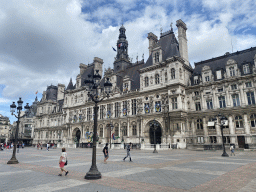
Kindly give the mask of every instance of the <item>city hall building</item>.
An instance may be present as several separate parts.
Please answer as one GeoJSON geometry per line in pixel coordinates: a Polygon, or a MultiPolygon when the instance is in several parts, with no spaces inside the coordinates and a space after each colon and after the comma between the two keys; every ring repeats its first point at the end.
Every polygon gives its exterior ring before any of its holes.
{"type": "MultiPolygon", "coordinates": [[[[205,145],[220,145],[222,142],[220,124],[213,120],[220,113],[227,118],[224,129],[224,141],[227,145],[231,143],[242,149],[246,146],[253,147],[256,143],[256,118],[255,95],[256,73],[256,47],[232,53],[226,53],[218,57],[196,63],[194,68],[189,64],[186,30],[186,24],[180,19],[176,23],[178,30],[178,37],[176,38],[172,28],[168,31],[160,34],[160,39],[154,33],[148,33],[149,49],[149,58],[132,62],[128,54],[128,41],[125,34],[126,30],[122,25],[119,30],[119,37],[116,44],[117,52],[112,68],[105,70],[101,81],[102,86],[108,77],[113,86],[111,96],[99,103],[97,134],[99,138],[99,143],[108,143],[111,136],[113,143],[130,142],[134,143],[154,144],[154,132],[157,144],[171,144],[176,143],[179,148],[199,147],[205,145]]],[[[87,65],[79,64],[80,71],[74,85],[71,79],[67,87],[62,84],[48,86],[41,100],[37,105],[33,143],[60,142],[64,144],[85,143],[90,142],[94,124],[94,113],[93,108],[94,104],[88,97],[84,82],[88,75],[94,75],[97,69],[103,75],[103,60],[95,57],[93,63],[87,65]]]]}

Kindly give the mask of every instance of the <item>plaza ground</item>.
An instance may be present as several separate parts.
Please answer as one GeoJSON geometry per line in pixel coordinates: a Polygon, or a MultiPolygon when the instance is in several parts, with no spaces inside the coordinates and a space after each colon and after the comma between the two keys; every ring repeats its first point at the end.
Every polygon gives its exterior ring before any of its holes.
{"type": "Polygon", "coordinates": [[[61,154],[61,149],[52,149],[49,151],[32,148],[21,149],[17,156],[20,164],[12,165],[6,164],[12,155],[12,150],[0,151],[0,191],[16,191],[14,192],[25,191],[84,191],[88,192],[93,191],[117,191],[121,192],[130,191],[219,191],[249,191],[251,192],[256,191],[256,151],[236,151],[236,156],[228,157],[221,157],[222,151],[204,151],[174,150],[160,151],[156,154],[151,151],[135,150],[131,151],[133,163],[128,160],[123,162],[123,158],[126,154],[126,150],[111,150],[109,159],[107,164],[103,164],[103,158],[102,149],[97,149],[97,165],[98,169],[102,174],[102,179],[96,180],[85,180],[84,177],[91,165],[92,149],[67,149],[68,157],[68,166],[65,167],[69,172],[68,176],[58,177],[59,171],[58,161],[61,154]]]}

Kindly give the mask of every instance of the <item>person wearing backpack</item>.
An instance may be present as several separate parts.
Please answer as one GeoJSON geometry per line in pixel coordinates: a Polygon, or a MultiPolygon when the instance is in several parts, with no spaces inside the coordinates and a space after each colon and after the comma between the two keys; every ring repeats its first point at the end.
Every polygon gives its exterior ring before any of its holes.
{"type": "Polygon", "coordinates": [[[131,146],[132,148],[132,143],[130,142],[131,143],[127,145],[127,155],[128,156],[124,157],[123,161],[126,161],[124,160],[128,157],[130,157],[130,162],[132,162],[130,152],[131,146]]]}
{"type": "Polygon", "coordinates": [[[103,149],[104,159],[105,157],[104,162],[104,164],[108,163],[105,161],[109,158],[108,147],[108,143],[106,143],[105,147],[103,149]]]}
{"type": "Polygon", "coordinates": [[[66,149],[64,148],[62,148],[62,154],[59,161],[60,170],[61,170],[59,175],[57,176],[62,176],[62,172],[64,171],[65,173],[65,175],[66,177],[69,172],[70,171],[66,171],[64,168],[65,164],[67,164],[67,156],[66,149]]]}

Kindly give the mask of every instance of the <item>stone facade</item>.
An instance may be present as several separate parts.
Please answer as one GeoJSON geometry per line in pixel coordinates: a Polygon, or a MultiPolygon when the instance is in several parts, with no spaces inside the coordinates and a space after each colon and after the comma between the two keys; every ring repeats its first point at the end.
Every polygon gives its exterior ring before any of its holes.
{"type": "Polygon", "coordinates": [[[8,117],[5,117],[0,114],[0,143],[2,143],[7,142],[9,137],[10,137],[10,121],[8,117]]]}
{"type": "MultiPolygon", "coordinates": [[[[105,70],[101,85],[109,78],[113,85],[111,97],[99,103],[98,118],[98,133],[100,143],[109,142],[110,137],[115,137],[114,143],[128,142],[154,144],[154,127],[156,136],[156,143],[177,144],[179,149],[191,146],[200,146],[208,144],[217,145],[222,143],[220,127],[212,119],[221,113],[227,117],[228,121],[224,130],[225,142],[234,144],[243,148],[247,143],[251,146],[255,145],[256,127],[255,87],[256,79],[256,47],[246,50],[226,55],[197,63],[193,69],[188,60],[188,55],[186,31],[186,24],[179,19],[176,24],[178,28],[178,41],[172,30],[160,34],[160,39],[153,33],[148,33],[149,45],[149,57],[145,63],[144,60],[133,63],[128,54],[128,42],[126,38],[124,26],[121,25],[119,38],[117,42],[117,55],[114,61],[114,68],[105,70]]],[[[61,84],[48,86],[41,101],[37,105],[37,113],[35,121],[34,143],[59,142],[69,144],[90,142],[89,134],[93,131],[94,118],[93,111],[94,104],[88,97],[84,81],[89,75],[93,75],[97,69],[102,74],[103,59],[95,57],[92,64],[79,64],[80,72],[77,76],[75,86],[71,80],[65,90],[65,85],[61,84]]]]}

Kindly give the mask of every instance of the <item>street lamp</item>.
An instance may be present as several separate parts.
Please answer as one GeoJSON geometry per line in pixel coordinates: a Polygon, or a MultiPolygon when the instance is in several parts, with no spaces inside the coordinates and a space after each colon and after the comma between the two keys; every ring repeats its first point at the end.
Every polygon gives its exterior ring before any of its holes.
{"type": "Polygon", "coordinates": [[[154,118],[153,122],[150,123],[150,127],[153,129],[154,133],[154,149],[153,153],[158,153],[156,149],[156,139],[155,135],[156,129],[157,129],[159,125],[158,124],[155,120],[154,118]]]}
{"type": "Polygon", "coordinates": [[[17,164],[19,163],[17,159],[16,158],[16,151],[18,136],[18,132],[19,128],[20,118],[22,118],[28,115],[29,111],[30,108],[28,102],[26,105],[24,108],[25,108],[25,114],[22,116],[20,116],[20,115],[22,108],[23,101],[22,101],[20,97],[18,101],[17,100],[18,105],[17,110],[18,116],[17,116],[14,114],[16,109],[16,106],[14,101],[12,105],[10,105],[10,110],[11,114],[15,116],[18,120],[17,121],[17,126],[15,134],[15,140],[14,145],[12,158],[6,163],[8,164],[17,164]]]}
{"type": "Polygon", "coordinates": [[[92,78],[91,75],[88,75],[88,79],[87,79],[83,82],[86,84],[88,92],[88,95],[92,100],[95,103],[94,108],[94,128],[93,133],[94,131],[93,138],[93,145],[92,164],[90,170],[87,172],[84,178],[90,180],[99,179],[101,178],[101,174],[98,170],[96,164],[96,144],[97,128],[98,108],[98,103],[102,101],[105,97],[108,97],[109,98],[110,91],[112,86],[112,83],[110,83],[109,78],[107,78],[105,83],[104,84],[105,94],[103,93],[101,97],[98,93],[98,89],[102,89],[102,87],[100,87],[100,83],[101,77],[99,73],[99,70],[96,70],[96,73],[95,73],[92,78]]]}
{"type": "MultiPolygon", "coordinates": [[[[221,129],[222,139],[223,154],[221,156],[225,157],[229,157],[229,156],[226,152],[224,142],[223,129],[225,124],[227,120],[227,118],[219,113],[218,116],[219,121],[220,119],[220,123],[219,125],[221,129]]],[[[215,123],[217,124],[217,118],[214,118],[215,123]]]]}

